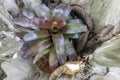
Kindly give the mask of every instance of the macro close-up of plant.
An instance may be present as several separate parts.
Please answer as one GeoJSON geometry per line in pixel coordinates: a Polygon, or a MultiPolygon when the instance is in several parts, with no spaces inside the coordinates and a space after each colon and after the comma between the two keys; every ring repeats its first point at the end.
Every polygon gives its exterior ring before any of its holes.
{"type": "Polygon", "coordinates": [[[120,39],[120,17],[119,19],[120,10],[119,6],[120,2],[119,0],[0,0],[0,80],[102,80],[120,80],[119,74],[120,72],[119,64],[120,56],[120,45],[119,47],[120,39]]]}
{"type": "Polygon", "coordinates": [[[22,27],[31,29],[32,30],[27,30],[23,32],[19,33],[19,36],[24,42],[24,44],[22,48],[23,52],[24,52],[23,57],[25,59],[27,59],[31,57],[34,57],[33,63],[36,63],[43,55],[48,54],[49,54],[49,67],[54,70],[59,64],[63,64],[68,60],[72,61],[73,60],[77,60],[77,55],[75,50],[73,46],[72,39],[76,39],[79,37],[80,33],[88,31],[87,30],[87,28],[85,24],[79,19],[73,19],[71,15],[70,16],[71,10],[71,6],[67,4],[60,4],[53,9],[54,10],[49,9],[46,5],[42,4],[41,3],[40,7],[43,11],[41,14],[40,13],[41,17],[37,17],[37,16],[34,11],[33,11],[29,9],[23,8],[22,11],[21,15],[17,17],[14,17],[14,23],[19,26],[22,27]],[[20,36],[21,33],[22,36],[20,36]]]}

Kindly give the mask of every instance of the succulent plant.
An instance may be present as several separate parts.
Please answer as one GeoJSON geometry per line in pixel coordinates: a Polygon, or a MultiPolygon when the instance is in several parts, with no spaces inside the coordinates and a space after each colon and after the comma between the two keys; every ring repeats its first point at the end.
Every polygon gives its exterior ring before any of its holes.
{"type": "Polygon", "coordinates": [[[36,63],[43,55],[48,54],[49,54],[49,64],[50,68],[54,68],[59,64],[63,64],[68,60],[75,60],[77,59],[77,55],[75,50],[73,46],[72,39],[74,38],[78,38],[80,33],[82,32],[86,32],[87,30],[87,28],[80,19],[73,19],[70,14],[71,12],[71,6],[67,4],[60,4],[52,10],[48,8],[48,7],[43,4],[40,4],[41,12],[40,17],[38,17],[37,13],[32,10],[24,8],[23,7],[22,12],[20,16],[16,17],[14,17],[14,23],[19,26],[22,27],[29,29],[31,30],[27,30],[21,33],[17,34],[24,42],[24,44],[22,48],[23,52],[24,52],[23,57],[25,59],[35,56],[34,57],[33,63],[36,63]]]}

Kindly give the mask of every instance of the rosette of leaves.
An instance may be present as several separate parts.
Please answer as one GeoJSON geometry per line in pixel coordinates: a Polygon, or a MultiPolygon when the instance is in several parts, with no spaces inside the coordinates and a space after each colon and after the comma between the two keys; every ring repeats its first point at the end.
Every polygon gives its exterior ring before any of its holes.
{"type": "Polygon", "coordinates": [[[52,70],[53,69],[59,64],[63,64],[68,60],[75,60],[77,59],[77,55],[75,50],[73,46],[72,39],[74,38],[78,38],[79,34],[87,31],[87,29],[86,25],[84,25],[80,19],[73,19],[70,14],[71,12],[71,6],[67,4],[60,4],[52,10],[43,4],[40,4],[41,14],[39,14],[40,16],[38,17],[37,13],[29,9],[23,8],[20,16],[14,18],[14,23],[20,27],[23,27],[27,29],[22,32],[21,34],[21,32],[17,34],[24,42],[24,44],[22,48],[23,52],[24,52],[23,57],[25,59],[35,56],[34,57],[33,63],[36,63],[43,55],[48,54],[49,54],[49,66],[52,70]]]}

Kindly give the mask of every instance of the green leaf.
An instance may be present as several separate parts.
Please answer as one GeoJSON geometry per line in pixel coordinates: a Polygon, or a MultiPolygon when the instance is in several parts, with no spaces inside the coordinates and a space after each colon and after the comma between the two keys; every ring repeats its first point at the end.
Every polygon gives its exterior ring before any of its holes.
{"type": "Polygon", "coordinates": [[[26,41],[30,41],[40,38],[45,38],[49,36],[50,36],[47,30],[39,29],[41,30],[35,31],[34,32],[32,31],[30,32],[25,35],[24,34],[23,40],[26,41]]]}
{"type": "Polygon", "coordinates": [[[28,33],[27,32],[34,30],[33,29],[24,27],[20,27],[18,24],[15,28],[20,31],[16,31],[18,32],[17,33],[21,32],[20,33],[24,32],[28,33]]]}
{"type": "Polygon", "coordinates": [[[68,23],[72,23],[79,24],[77,23],[82,24],[83,24],[82,20],[78,19],[73,19],[68,21],[70,22],[68,23]]]}
{"type": "Polygon", "coordinates": [[[60,64],[64,64],[66,62],[66,58],[65,47],[65,41],[63,35],[60,33],[56,34],[54,34],[52,35],[52,39],[54,44],[57,57],[60,64]]]}
{"type": "Polygon", "coordinates": [[[77,55],[72,43],[72,41],[70,41],[67,39],[65,40],[66,44],[66,53],[69,58],[71,61],[76,60],[77,60],[77,55]]]}
{"type": "Polygon", "coordinates": [[[64,34],[64,37],[70,39],[78,39],[80,35],[81,34],[76,34],[78,33],[74,34],[64,34]]]}
{"type": "Polygon", "coordinates": [[[34,64],[44,55],[48,53],[49,53],[50,49],[50,48],[44,50],[43,51],[36,55],[33,61],[33,65],[34,64]]]}
{"type": "Polygon", "coordinates": [[[35,32],[38,36],[40,38],[44,38],[50,36],[47,30],[43,29],[38,30],[40,31],[35,31],[35,32]]]}
{"type": "Polygon", "coordinates": [[[111,39],[103,43],[98,47],[96,48],[98,49],[94,49],[96,50],[92,53],[92,57],[91,55],[89,62],[90,60],[90,63],[99,65],[103,66],[107,66],[114,67],[112,66],[116,67],[120,67],[120,44],[119,46],[120,42],[120,33],[118,34],[111,39]]]}
{"type": "Polygon", "coordinates": [[[55,51],[54,47],[52,47],[49,54],[49,68],[50,66],[51,70],[54,70],[58,65],[58,61],[55,51]]]}
{"type": "Polygon", "coordinates": [[[65,34],[73,34],[82,32],[86,32],[87,30],[87,26],[80,22],[82,21],[78,20],[70,20],[68,24],[66,25],[66,29],[64,33],[65,34]]]}

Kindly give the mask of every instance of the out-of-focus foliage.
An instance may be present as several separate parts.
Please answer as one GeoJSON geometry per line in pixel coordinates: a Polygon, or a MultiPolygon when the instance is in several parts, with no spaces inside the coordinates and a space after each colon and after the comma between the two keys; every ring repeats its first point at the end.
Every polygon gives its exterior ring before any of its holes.
{"type": "Polygon", "coordinates": [[[105,42],[106,43],[104,43],[94,51],[93,56],[91,56],[90,62],[92,63],[96,62],[95,63],[106,66],[118,66],[119,68],[120,64],[119,66],[120,62],[120,57],[119,59],[120,55],[120,44],[119,46],[120,42],[120,35],[118,35],[116,36],[110,40],[105,42]]]}
{"type": "Polygon", "coordinates": [[[34,68],[37,68],[32,64],[30,58],[29,60],[25,60],[21,58],[22,51],[21,53],[21,51],[15,54],[14,55],[11,59],[11,60],[3,62],[1,65],[2,70],[3,69],[7,76],[6,76],[5,80],[33,80],[34,74],[38,71],[34,68]]]}
{"type": "Polygon", "coordinates": [[[4,58],[8,56],[11,56],[18,51],[19,51],[22,46],[23,42],[22,44],[22,40],[20,43],[20,39],[18,37],[14,37],[13,33],[11,32],[6,32],[2,31],[1,33],[0,31],[0,58],[4,58]],[[12,44],[12,45],[11,46],[11,44],[12,44]]]}

